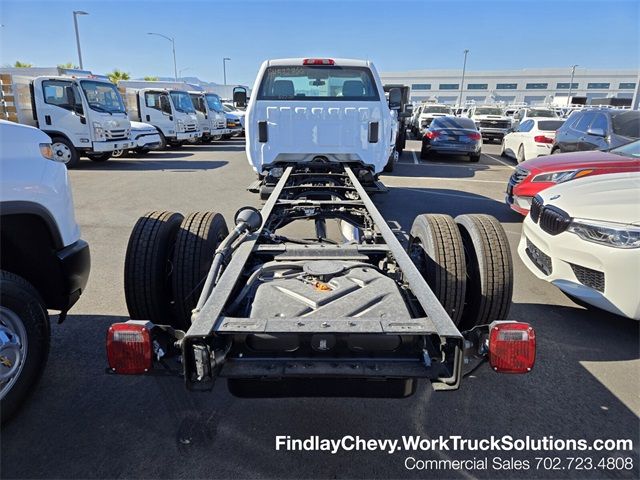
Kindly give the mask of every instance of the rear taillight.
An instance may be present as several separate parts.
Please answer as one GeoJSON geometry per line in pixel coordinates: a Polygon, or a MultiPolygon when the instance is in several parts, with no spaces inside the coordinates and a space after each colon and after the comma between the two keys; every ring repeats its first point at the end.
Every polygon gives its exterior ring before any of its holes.
{"type": "Polygon", "coordinates": [[[555,141],[554,140],[553,138],[542,135],[537,135],[539,136],[534,136],[534,142],[538,143],[547,144],[551,144],[555,141]]]}
{"type": "Polygon", "coordinates": [[[112,324],[109,328],[107,335],[107,355],[109,367],[114,373],[123,374],[137,374],[144,373],[151,369],[152,365],[152,346],[149,322],[142,322],[128,321],[130,322],[112,324]]]}
{"type": "Polygon", "coordinates": [[[303,61],[303,65],[335,65],[335,61],[332,59],[319,59],[315,58],[317,59],[304,59],[303,61]]]}
{"type": "Polygon", "coordinates": [[[425,137],[431,140],[436,138],[440,136],[440,132],[438,131],[431,131],[431,130],[426,132],[425,137]]]}
{"type": "Polygon", "coordinates": [[[481,139],[481,134],[477,132],[473,133],[471,133],[467,135],[470,139],[475,140],[477,140],[476,141],[481,139]]]}
{"type": "Polygon", "coordinates": [[[536,345],[535,336],[535,331],[528,323],[516,322],[495,322],[490,325],[489,348],[489,359],[491,367],[497,372],[502,373],[526,373],[531,371],[535,362],[536,345]]]}

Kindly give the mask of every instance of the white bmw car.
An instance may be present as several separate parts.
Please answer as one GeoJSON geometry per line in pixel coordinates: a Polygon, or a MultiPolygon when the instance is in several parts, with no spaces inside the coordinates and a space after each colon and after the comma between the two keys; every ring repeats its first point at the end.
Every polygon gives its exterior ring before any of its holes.
{"type": "Polygon", "coordinates": [[[556,132],[563,124],[566,120],[558,118],[538,117],[540,118],[527,118],[520,123],[516,130],[504,136],[502,142],[501,151],[501,155],[513,157],[519,163],[545,155],[550,155],[556,132]]]}
{"type": "Polygon", "coordinates": [[[601,175],[575,180],[544,190],[534,198],[529,215],[525,218],[518,250],[520,257],[527,267],[538,277],[554,284],[569,296],[583,302],[613,313],[640,320],[640,173],[626,173],[601,175]]]}

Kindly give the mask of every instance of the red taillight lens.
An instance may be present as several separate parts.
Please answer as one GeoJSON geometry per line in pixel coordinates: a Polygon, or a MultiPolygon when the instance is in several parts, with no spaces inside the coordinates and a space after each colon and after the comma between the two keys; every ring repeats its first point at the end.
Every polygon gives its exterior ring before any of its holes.
{"type": "Polygon", "coordinates": [[[502,373],[525,373],[530,372],[534,365],[536,349],[535,331],[528,323],[516,322],[495,322],[490,325],[489,350],[489,358],[491,367],[497,372],[502,373]]]}
{"type": "Polygon", "coordinates": [[[552,144],[554,141],[554,139],[543,135],[538,135],[540,136],[534,136],[534,142],[539,143],[548,144],[552,144]]]}
{"type": "Polygon", "coordinates": [[[304,59],[303,61],[303,65],[335,65],[335,61],[332,59],[304,59]]]}
{"type": "Polygon", "coordinates": [[[148,322],[128,322],[124,323],[115,323],[110,326],[107,335],[107,355],[109,367],[114,373],[123,374],[137,374],[144,373],[151,369],[152,365],[152,345],[148,322]]]}
{"type": "Polygon", "coordinates": [[[467,135],[470,139],[475,140],[477,140],[476,141],[481,139],[481,134],[477,132],[473,133],[471,133],[467,135]]]}
{"type": "Polygon", "coordinates": [[[440,132],[438,131],[432,131],[430,130],[426,132],[425,137],[429,139],[434,139],[440,136],[440,132]]]}

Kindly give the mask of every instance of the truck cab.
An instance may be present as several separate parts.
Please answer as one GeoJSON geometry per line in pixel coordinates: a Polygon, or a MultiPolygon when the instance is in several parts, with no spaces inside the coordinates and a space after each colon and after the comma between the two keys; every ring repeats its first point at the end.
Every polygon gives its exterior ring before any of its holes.
{"type": "Polygon", "coordinates": [[[381,173],[393,152],[398,125],[395,114],[390,107],[400,108],[400,89],[389,92],[390,100],[386,100],[382,83],[374,66],[370,61],[341,59],[314,59],[294,58],[265,61],[260,68],[246,112],[245,125],[247,135],[246,146],[248,161],[256,173],[262,174],[275,166],[301,162],[322,161],[356,164],[375,174],[381,173]]]}
{"type": "Polygon", "coordinates": [[[189,91],[198,119],[199,126],[202,132],[202,141],[207,142],[219,139],[228,133],[226,126],[226,119],[223,112],[216,109],[222,110],[222,106],[219,97],[214,94],[206,93],[199,91],[189,91]]]}
{"type": "Polygon", "coordinates": [[[126,100],[130,119],[154,125],[161,134],[161,143],[163,148],[168,144],[176,146],[188,141],[197,141],[202,135],[195,108],[188,91],[171,88],[139,86],[141,84],[153,84],[158,82],[119,81],[118,85],[123,92],[126,100]]]}
{"type": "Polygon", "coordinates": [[[61,69],[33,68],[21,69],[8,68],[0,70],[3,87],[3,101],[0,109],[5,110],[5,117],[15,122],[40,128],[52,138],[53,154],[70,168],[77,165],[82,154],[95,161],[103,161],[109,158],[114,150],[130,148],[133,143],[130,138],[130,124],[123,100],[115,85],[107,79],[84,71],[68,71],[61,69]],[[55,74],[46,75],[47,71],[55,74]],[[6,96],[7,91],[12,93],[6,96]]]}
{"type": "Polygon", "coordinates": [[[501,107],[490,105],[471,106],[468,115],[475,123],[484,139],[501,141],[504,136],[512,129],[512,119],[506,115],[501,107]]]}

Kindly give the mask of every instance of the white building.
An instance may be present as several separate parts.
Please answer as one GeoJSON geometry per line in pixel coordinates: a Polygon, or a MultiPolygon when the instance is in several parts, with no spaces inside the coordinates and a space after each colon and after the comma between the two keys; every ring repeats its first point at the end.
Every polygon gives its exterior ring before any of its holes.
{"type": "MultiPolygon", "coordinates": [[[[518,70],[468,71],[465,74],[462,103],[473,100],[477,103],[500,101],[507,103],[525,102],[531,105],[550,101],[555,97],[568,97],[571,74],[571,68],[531,68],[518,70]]],[[[433,99],[439,102],[453,104],[458,103],[460,96],[460,84],[462,74],[461,70],[420,70],[404,72],[392,72],[380,73],[384,83],[397,83],[411,86],[411,99],[418,102],[424,100],[433,99]]],[[[638,85],[639,71],[631,69],[615,69],[603,70],[576,68],[571,96],[585,96],[588,100],[605,97],[632,98],[638,85]]]]}

